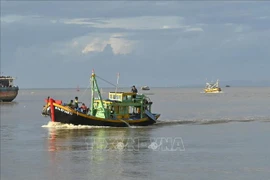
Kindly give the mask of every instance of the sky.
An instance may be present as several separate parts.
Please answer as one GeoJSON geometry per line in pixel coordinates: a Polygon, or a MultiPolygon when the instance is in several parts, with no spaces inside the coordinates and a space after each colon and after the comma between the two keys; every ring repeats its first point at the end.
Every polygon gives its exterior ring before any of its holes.
{"type": "MultiPolygon", "coordinates": [[[[196,85],[204,86],[206,81],[219,79],[221,84],[231,82],[262,82],[270,84],[270,2],[264,1],[179,1],[79,1],[55,1],[51,2],[41,1],[1,1],[1,74],[18,77],[15,82],[20,88],[65,88],[88,87],[91,73],[93,69],[97,75],[116,85],[117,79],[117,73],[119,73],[119,87],[129,87],[133,85],[140,86],[147,85],[151,87],[172,87],[196,85]]],[[[100,86],[106,87],[110,85],[100,81],[100,86]]]]}

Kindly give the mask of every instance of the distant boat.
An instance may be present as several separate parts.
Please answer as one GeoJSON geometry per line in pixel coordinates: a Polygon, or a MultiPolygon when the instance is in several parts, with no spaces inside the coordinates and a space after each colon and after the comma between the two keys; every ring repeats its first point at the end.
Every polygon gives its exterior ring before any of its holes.
{"type": "Polygon", "coordinates": [[[151,89],[147,86],[142,86],[141,89],[144,90],[149,90],[151,89]]]}
{"type": "Polygon", "coordinates": [[[10,102],[14,100],[17,96],[19,89],[19,87],[13,85],[13,80],[16,78],[9,76],[0,76],[0,101],[6,102],[10,102]]]}
{"type": "Polygon", "coordinates": [[[78,85],[76,91],[80,91],[79,87],[78,85]]]}
{"type": "Polygon", "coordinates": [[[205,93],[220,93],[222,91],[220,87],[219,86],[219,80],[218,80],[214,83],[209,83],[207,82],[205,87],[204,90],[205,93]]]}
{"type": "Polygon", "coordinates": [[[230,87],[230,85],[226,85],[226,87],[230,87]]]}

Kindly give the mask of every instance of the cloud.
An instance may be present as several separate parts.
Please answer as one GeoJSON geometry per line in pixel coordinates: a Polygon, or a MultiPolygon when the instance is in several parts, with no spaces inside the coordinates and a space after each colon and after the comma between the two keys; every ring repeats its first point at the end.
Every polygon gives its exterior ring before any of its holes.
{"type": "Polygon", "coordinates": [[[229,3],[213,2],[209,3],[201,2],[152,2],[148,1],[99,3],[100,2],[64,2],[18,3],[6,3],[5,8],[2,7],[1,28],[1,45],[2,50],[1,57],[1,66],[10,68],[10,72],[14,71],[14,65],[16,63],[21,81],[24,86],[48,86],[47,80],[53,78],[53,74],[47,75],[48,69],[54,73],[65,67],[65,72],[61,74],[51,87],[64,86],[76,87],[80,80],[72,74],[66,72],[74,71],[74,65],[80,69],[80,74],[84,72],[83,77],[88,77],[89,70],[93,67],[108,76],[117,71],[126,72],[126,85],[131,82],[129,74],[135,74],[137,69],[125,67],[141,67],[141,73],[133,77],[135,81],[163,86],[165,82],[169,84],[194,82],[196,78],[201,82],[200,77],[209,77],[213,74],[218,73],[220,78],[239,78],[240,73],[243,79],[256,78],[264,78],[262,67],[267,71],[269,64],[269,40],[270,16],[268,6],[264,3],[229,3]],[[33,85],[32,74],[45,77],[35,77],[39,80],[33,85]],[[107,64],[110,68],[104,72],[104,64],[107,64]],[[212,66],[212,72],[204,70],[212,66]],[[160,73],[161,66],[166,76],[160,73]],[[151,67],[151,76],[149,76],[149,67],[151,67]],[[251,70],[257,73],[250,74],[251,70]],[[71,81],[62,81],[66,78],[71,81]],[[30,68],[25,70],[25,65],[30,68]],[[77,84],[72,85],[73,81],[77,84]]]}
{"type": "Polygon", "coordinates": [[[184,28],[186,27],[183,23],[184,18],[179,16],[137,16],[139,17],[118,18],[109,18],[111,19],[105,18],[100,18],[99,17],[98,22],[96,18],[81,18],[69,19],[61,20],[60,22],[65,24],[86,25],[91,27],[102,28],[117,28],[131,30],[150,30],[163,28],[167,29],[168,28],[184,28]]]}
{"type": "Polygon", "coordinates": [[[199,27],[200,28],[197,27],[193,27],[195,28],[187,28],[186,27],[185,32],[204,32],[204,30],[203,29],[199,27]]]}
{"type": "Polygon", "coordinates": [[[116,54],[128,54],[132,52],[133,47],[136,42],[134,41],[127,40],[122,37],[125,37],[121,34],[114,34],[107,40],[105,40],[98,38],[93,39],[90,43],[86,45],[82,51],[83,54],[87,54],[93,52],[103,52],[106,46],[109,44],[111,45],[113,53],[116,54]]]}
{"type": "Polygon", "coordinates": [[[164,29],[171,29],[171,27],[166,25],[165,25],[161,28],[164,29]]]}
{"type": "Polygon", "coordinates": [[[246,32],[251,30],[251,27],[250,26],[239,24],[241,25],[236,25],[234,32],[239,33],[246,32]]]}
{"type": "Polygon", "coordinates": [[[90,34],[83,36],[76,37],[69,41],[58,42],[52,43],[49,47],[52,51],[54,53],[62,55],[67,55],[71,56],[75,55],[79,56],[82,55],[86,55],[104,52],[105,48],[109,45],[111,46],[112,53],[115,55],[124,55],[132,53],[135,49],[136,45],[139,42],[135,40],[130,40],[126,38],[127,34],[115,33],[93,33],[95,34],[90,34]]]}
{"type": "Polygon", "coordinates": [[[62,20],[58,21],[61,23],[68,24],[85,25],[93,25],[97,24],[95,22],[91,22],[92,19],[88,18],[77,18],[73,19],[62,20]]]}
{"type": "MultiPolygon", "coordinates": [[[[129,33],[131,32],[139,34],[142,32],[157,30],[155,31],[171,31],[171,32],[175,31],[175,33],[180,33],[185,32],[184,37],[193,37],[198,35],[198,33],[204,32],[203,26],[204,28],[208,24],[201,23],[189,24],[187,21],[186,23],[184,18],[180,16],[139,16],[137,17],[133,17],[113,18],[107,19],[109,18],[86,18],[62,19],[57,22],[70,25],[77,25],[85,27],[97,28],[101,31],[114,31],[117,33],[125,32],[129,33]]],[[[122,37],[122,39],[110,38],[110,40],[101,40],[103,41],[97,40],[92,42],[87,44],[89,45],[83,50],[83,53],[93,52],[97,51],[98,52],[102,52],[106,44],[111,44],[115,54],[125,54],[131,52],[132,47],[134,43],[130,43],[129,41],[124,41],[122,37]]]]}
{"type": "Polygon", "coordinates": [[[12,23],[22,21],[25,17],[26,16],[16,15],[9,15],[5,16],[2,16],[0,19],[1,19],[1,23],[12,23]]]}
{"type": "Polygon", "coordinates": [[[268,16],[261,16],[254,19],[264,20],[269,19],[270,19],[270,17],[268,16]]]}
{"type": "Polygon", "coordinates": [[[76,41],[75,40],[72,44],[72,47],[77,47],[78,46],[78,42],[76,41]]]}
{"type": "Polygon", "coordinates": [[[123,36],[120,34],[116,34],[112,36],[109,40],[108,44],[111,44],[112,48],[114,54],[127,54],[131,53],[134,48],[134,47],[137,42],[135,41],[125,40],[127,39],[122,38],[123,36]],[[122,36],[121,38],[117,37],[119,36],[122,36]]]}
{"type": "Polygon", "coordinates": [[[107,44],[107,42],[102,40],[98,38],[93,39],[95,40],[91,40],[93,41],[85,46],[85,47],[82,51],[83,54],[85,54],[93,52],[102,52],[106,46],[107,44]]]}
{"type": "Polygon", "coordinates": [[[52,19],[54,20],[50,20],[51,23],[55,24],[59,21],[52,19]]]}
{"type": "Polygon", "coordinates": [[[40,16],[34,15],[30,15],[26,16],[13,14],[11,15],[9,15],[1,16],[1,23],[8,24],[15,23],[19,23],[21,22],[32,23],[30,22],[38,18],[42,18],[40,16]]]}

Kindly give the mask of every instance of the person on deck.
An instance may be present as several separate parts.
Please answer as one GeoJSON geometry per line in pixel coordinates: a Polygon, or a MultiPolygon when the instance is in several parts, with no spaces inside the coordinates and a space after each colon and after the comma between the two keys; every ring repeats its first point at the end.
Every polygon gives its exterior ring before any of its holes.
{"type": "Polygon", "coordinates": [[[82,104],[80,108],[83,113],[87,113],[87,109],[88,109],[86,105],[83,103],[82,104]]]}
{"type": "MultiPolygon", "coordinates": [[[[133,95],[132,94],[133,102],[135,102],[136,95],[138,92],[137,87],[136,89],[135,85],[133,85],[131,91],[133,93],[137,93],[133,95]]],[[[133,107],[133,115],[135,113],[135,109],[137,108],[133,107]]]]}
{"type": "Polygon", "coordinates": [[[76,109],[80,108],[79,107],[78,103],[79,105],[78,97],[75,97],[74,104],[74,108],[76,109]]]}
{"type": "Polygon", "coordinates": [[[73,100],[70,100],[70,101],[67,105],[72,108],[74,108],[74,104],[73,100]]]}
{"type": "Polygon", "coordinates": [[[136,95],[138,92],[137,87],[136,89],[135,85],[133,85],[131,91],[133,93],[137,93],[134,95],[132,95],[132,97],[134,100],[135,102],[136,95]]]}
{"type": "Polygon", "coordinates": [[[131,91],[131,92],[136,93],[138,93],[138,91],[136,87],[134,86],[136,85],[133,85],[131,91]]]}

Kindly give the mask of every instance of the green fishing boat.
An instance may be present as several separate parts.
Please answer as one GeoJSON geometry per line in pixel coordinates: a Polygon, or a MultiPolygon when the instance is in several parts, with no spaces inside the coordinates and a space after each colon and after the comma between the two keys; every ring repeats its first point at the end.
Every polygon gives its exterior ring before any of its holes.
{"type": "Polygon", "coordinates": [[[62,100],[54,100],[53,98],[49,98],[45,100],[46,105],[43,107],[42,114],[44,116],[49,116],[53,122],[58,122],[77,125],[104,126],[120,127],[133,126],[146,126],[150,125],[155,124],[160,116],[160,114],[156,113],[152,113],[152,106],[153,102],[146,95],[129,92],[109,92],[108,98],[104,99],[101,95],[99,87],[97,82],[96,75],[93,70],[90,80],[91,84],[91,97],[90,108],[85,112],[83,112],[79,109],[75,109],[62,103],[62,100]]]}

